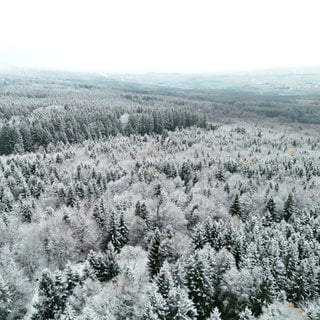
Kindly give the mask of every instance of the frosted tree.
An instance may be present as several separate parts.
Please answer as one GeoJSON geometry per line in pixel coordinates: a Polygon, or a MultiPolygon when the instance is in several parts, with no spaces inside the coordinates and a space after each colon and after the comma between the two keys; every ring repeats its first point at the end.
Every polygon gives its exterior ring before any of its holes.
{"type": "Polygon", "coordinates": [[[237,193],[233,200],[230,206],[229,211],[232,216],[239,216],[240,218],[241,214],[241,209],[239,200],[239,196],[237,193]]]}
{"type": "Polygon", "coordinates": [[[139,200],[136,204],[135,209],[135,215],[139,217],[144,220],[147,226],[148,227],[150,223],[149,213],[148,212],[145,202],[142,202],[142,204],[139,200]]]}
{"type": "Polygon", "coordinates": [[[59,309],[59,306],[61,302],[56,290],[54,280],[49,270],[44,270],[40,281],[39,286],[38,292],[39,300],[34,306],[35,310],[36,310],[33,314],[31,318],[33,320],[54,319],[56,314],[59,309]]]}
{"type": "Polygon", "coordinates": [[[185,276],[187,289],[188,287],[189,296],[193,302],[197,310],[198,315],[198,319],[202,320],[207,318],[210,314],[213,308],[214,298],[213,300],[214,291],[212,285],[211,276],[205,262],[197,252],[188,262],[186,266],[186,274],[185,276]]]}
{"type": "Polygon", "coordinates": [[[76,317],[76,313],[72,306],[69,305],[71,304],[67,304],[64,311],[61,315],[59,319],[60,320],[74,320],[78,319],[76,317]]]}
{"type": "Polygon", "coordinates": [[[283,219],[284,217],[285,221],[288,221],[293,214],[295,209],[294,204],[294,202],[292,194],[290,193],[284,204],[283,215],[283,219]]]}
{"type": "Polygon", "coordinates": [[[167,300],[168,309],[168,313],[166,317],[166,319],[182,320],[196,320],[197,318],[197,311],[193,303],[189,298],[187,293],[184,289],[178,288],[172,288],[169,292],[167,300]]]}
{"type": "Polygon", "coordinates": [[[150,277],[151,278],[153,278],[158,274],[165,259],[165,258],[164,254],[161,249],[161,239],[160,230],[156,229],[153,236],[148,255],[148,260],[147,264],[150,277]]]}
{"type": "Polygon", "coordinates": [[[149,295],[149,300],[144,312],[143,316],[143,320],[165,320],[167,319],[168,309],[169,309],[166,301],[164,297],[159,293],[155,290],[152,290],[150,294],[149,295]]]}
{"type": "Polygon", "coordinates": [[[307,319],[310,320],[316,320],[320,319],[320,298],[319,298],[304,304],[303,308],[307,316],[307,319]]]}
{"type": "Polygon", "coordinates": [[[4,320],[8,319],[8,317],[12,311],[12,299],[9,287],[8,286],[5,282],[2,276],[0,274],[0,318],[4,320]]]}
{"type": "Polygon", "coordinates": [[[121,212],[119,216],[119,225],[118,225],[120,240],[120,246],[122,247],[128,243],[129,239],[129,230],[127,225],[125,221],[123,212],[121,212]]]}
{"type": "Polygon", "coordinates": [[[221,315],[221,314],[218,309],[218,308],[215,307],[211,313],[209,318],[207,319],[210,320],[222,320],[221,315]]]}
{"type": "Polygon", "coordinates": [[[171,273],[170,267],[169,263],[165,261],[163,265],[160,270],[159,274],[156,276],[155,280],[156,286],[157,284],[158,292],[166,299],[167,299],[169,294],[170,289],[174,287],[175,285],[173,277],[171,273]]]}
{"type": "Polygon", "coordinates": [[[111,243],[113,246],[116,252],[120,252],[122,245],[122,239],[121,241],[122,236],[120,232],[119,227],[118,218],[115,212],[112,211],[110,214],[108,227],[107,234],[107,243],[111,243]]]}
{"type": "Polygon", "coordinates": [[[279,221],[279,217],[276,211],[276,206],[273,198],[271,197],[270,197],[267,202],[266,207],[267,212],[271,215],[270,216],[271,220],[277,222],[279,221]]]}
{"type": "Polygon", "coordinates": [[[90,251],[88,255],[87,260],[89,264],[89,274],[91,273],[99,280],[103,282],[108,281],[115,277],[120,273],[120,269],[118,264],[115,259],[115,254],[110,246],[105,253],[100,253],[102,252],[97,253],[92,251],[90,251]]]}
{"type": "Polygon", "coordinates": [[[239,314],[239,320],[255,320],[255,319],[250,309],[247,308],[239,314]]]}

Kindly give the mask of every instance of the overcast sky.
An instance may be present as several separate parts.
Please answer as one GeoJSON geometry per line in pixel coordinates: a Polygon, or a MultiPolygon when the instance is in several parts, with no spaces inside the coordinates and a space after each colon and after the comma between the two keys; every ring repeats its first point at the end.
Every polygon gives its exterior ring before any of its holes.
{"type": "Polygon", "coordinates": [[[313,0],[180,0],[28,0],[2,0],[0,11],[0,66],[15,66],[113,72],[208,72],[259,69],[281,67],[320,65],[320,43],[319,39],[320,25],[320,0],[313,0]]]}

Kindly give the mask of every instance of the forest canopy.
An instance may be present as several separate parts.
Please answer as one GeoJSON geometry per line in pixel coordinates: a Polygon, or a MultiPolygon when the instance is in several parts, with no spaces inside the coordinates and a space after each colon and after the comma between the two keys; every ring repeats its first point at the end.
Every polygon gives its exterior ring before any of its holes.
{"type": "Polygon", "coordinates": [[[296,119],[291,119],[292,110],[281,109],[284,104],[294,105],[297,97],[266,96],[240,91],[212,91],[151,86],[106,80],[86,75],[77,76],[50,74],[25,77],[7,75],[0,78],[0,178],[0,319],[53,320],[177,319],[182,320],[248,320],[320,319],[320,187],[319,128],[305,122],[311,109],[318,115],[316,104],[296,119]],[[276,108],[282,112],[281,117],[269,118],[261,114],[276,108]]]}

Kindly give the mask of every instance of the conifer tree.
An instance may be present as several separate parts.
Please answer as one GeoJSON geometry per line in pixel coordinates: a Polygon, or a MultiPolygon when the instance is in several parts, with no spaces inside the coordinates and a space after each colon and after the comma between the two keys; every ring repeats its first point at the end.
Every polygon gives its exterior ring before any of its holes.
{"type": "Polygon", "coordinates": [[[74,192],[72,188],[70,187],[68,190],[66,198],[66,205],[69,206],[74,207],[76,204],[76,197],[74,192]]]}
{"type": "Polygon", "coordinates": [[[237,193],[232,203],[231,204],[229,211],[232,216],[235,216],[236,215],[240,217],[241,215],[241,211],[239,199],[239,195],[237,193]]]}
{"type": "Polygon", "coordinates": [[[102,252],[97,253],[90,251],[88,255],[87,260],[89,264],[89,269],[90,267],[89,274],[91,270],[91,272],[97,279],[103,282],[108,281],[115,277],[120,273],[120,269],[118,264],[115,259],[115,255],[112,248],[110,246],[109,249],[104,253],[100,253],[102,252]]]}
{"type": "Polygon", "coordinates": [[[32,208],[31,204],[27,203],[26,203],[22,205],[21,210],[21,214],[22,222],[27,223],[31,223],[33,212],[32,213],[32,208]]]}
{"type": "Polygon", "coordinates": [[[189,298],[185,290],[181,288],[177,288],[173,287],[169,292],[167,300],[168,312],[166,319],[183,320],[197,320],[197,311],[193,303],[189,298]]]}
{"type": "Polygon", "coordinates": [[[107,234],[107,243],[111,243],[113,246],[115,251],[118,253],[120,252],[122,246],[120,230],[119,231],[119,226],[118,222],[117,215],[112,211],[109,218],[109,222],[107,234]]]}
{"type": "Polygon", "coordinates": [[[207,318],[210,314],[214,306],[213,303],[214,303],[213,294],[214,292],[211,283],[211,278],[205,265],[198,253],[196,253],[188,262],[186,266],[186,284],[189,292],[189,296],[193,302],[197,310],[199,320],[203,320],[207,318]]]}
{"type": "Polygon", "coordinates": [[[145,320],[167,320],[168,308],[168,307],[167,303],[165,299],[161,294],[154,290],[153,290],[149,296],[149,300],[145,310],[144,311],[142,319],[145,320]]]}
{"type": "Polygon", "coordinates": [[[272,221],[277,222],[279,222],[279,218],[277,214],[276,209],[275,203],[272,197],[271,196],[267,202],[266,208],[269,213],[272,220],[272,221]]]}
{"type": "Polygon", "coordinates": [[[135,215],[139,217],[144,220],[147,226],[148,227],[150,223],[149,219],[149,215],[145,202],[140,203],[140,201],[139,200],[136,204],[135,211],[135,215]]]}
{"type": "Polygon", "coordinates": [[[205,241],[202,228],[199,224],[199,227],[198,225],[193,233],[192,238],[192,242],[196,250],[197,249],[202,249],[206,241],[205,241]]]}
{"type": "Polygon", "coordinates": [[[67,303],[64,311],[61,315],[59,319],[60,320],[76,320],[76,313],[74,309],[67,303]]]}
{"type": "Polygon", "coordinates": [[[215,307],[211,313],[209,318],[207,319],[210,320],[222,320],[221,315],[221,314],[218,309],[218,308],[215,307]]]}
{"type": "Polygon", "coordinates": [[[120,247],[122,247],[128,243],[129,239],[129,230],[124,219],[124,215],[123,212],[121,212],[119,218],[119,227],[118,225],[119,230],[120,240],[120,247]]]}
{"type": "Polygon", "coordinates": [[[170,289],[174,287],[175,284],[170,270],[170,266],[168,262],[165,261],[163,265],[160,270],[159,274],[156,276],[155,280],[156,286],[157,284],[158,292],[166,299],[167,299],[169,294],[170,289]]]}
{"type": "Polygon", "coordinates": [[[255,320],[255,319],[250,309],[248,308],[245,309],[245,310],[241,312],[239,316],[239,320],[255,320]]]}
{"type": "Polygon", "coordinates": [[[103,216],[101,214],[100,206],[96,205],[95,205],[93,209],[93,217],[98,225],[101,229],[104,229],[105,225],[105,222],[103,216]]]}
{"type": "Polygon", "coordinates": [[[12,311],[12,298],[9,287],[8,286],[5,282],[2,276],[0,274],[0,319],[6,320],[12,311]]]}
{"type": "Polygon", "coordinates": [[[272,303],[274,298],[274,280],[269,270],[266,270],[264,276],[262,280],[258,285],[250,299],[251,301],[251,310],[253,315],[258,316],[262,313],[262,311],[263,307],[268,305],[272,303]]]}
{"type": "Polygon", "coordinates": [[[288,221],[294,212],[294,203],[292,194],[290,193],[287,199],[284,204],[283,215],[284,220],[287,221],[288,221]]]}
{"type": "Polygon", "coordinates": [[[54,319],[57,309],[58,311],[57,304],[61,303],[58,300],[57,294],[55,288],[54,280],[49,270],[47,269],[43,271],[41,279],[39,285],[39,300],[34,306],[36,310],[34,314],[32,315],[31,319],[33,320],[54,319]]]}
{"type": "Polygon", "coordinates": [[[73,271],[70,265],[71,264],[68,264],[65,271],[65,288],[66,292],[70,295],[73,291],[76,286],[81,283],[79,274],[75,271],[73,271]]]}
{"type": "Polygon", "coordinates": [[[148,255],[148,260],[147,264],[149,272],[150,278],[154,278],[159,272],[164,261],[164,254],[161,250],[161,238],[160,233],[158,229],[156,229],[154,233],[148,255]]]}

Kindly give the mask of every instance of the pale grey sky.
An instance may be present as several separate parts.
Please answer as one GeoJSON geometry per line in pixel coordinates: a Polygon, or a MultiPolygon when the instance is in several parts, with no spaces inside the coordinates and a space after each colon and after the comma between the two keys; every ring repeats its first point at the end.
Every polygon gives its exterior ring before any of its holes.
{"type": "Polygon", "coordinates": [[[320,23],[319,15],[320,7],[320,0],[155,0],[1,0],[0,23],[0,66],[16,66],[59,69],[113,72],[210,72],[298,66],[320,65],[320,43],[319,39],[320,23]]]}

